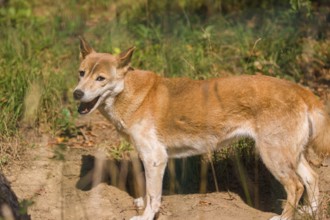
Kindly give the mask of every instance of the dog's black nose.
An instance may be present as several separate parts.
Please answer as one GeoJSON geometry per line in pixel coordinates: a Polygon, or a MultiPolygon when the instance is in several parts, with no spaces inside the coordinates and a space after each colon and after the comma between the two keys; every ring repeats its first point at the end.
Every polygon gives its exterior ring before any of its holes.
{"type": "Polygon", "coordinates": [[[79,90],[75,90],[73,93],[74,99],[79,100],[84,96],[84,92],[83,91],[78,89],[79,90]]]}

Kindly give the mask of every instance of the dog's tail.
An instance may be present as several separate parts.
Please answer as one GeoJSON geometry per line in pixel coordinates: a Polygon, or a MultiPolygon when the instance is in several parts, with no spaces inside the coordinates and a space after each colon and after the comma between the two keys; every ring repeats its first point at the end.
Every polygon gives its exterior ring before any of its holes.
{"type": "Polygon", "coordinates": [[[311,127],[311,145],[310,145],[317,154],[323,158],[329,156],[330,156],[330,118],[326,110],[324,109],[317,109],[319,110],[315,110],[309,114],[310,123],[311,127]]]}

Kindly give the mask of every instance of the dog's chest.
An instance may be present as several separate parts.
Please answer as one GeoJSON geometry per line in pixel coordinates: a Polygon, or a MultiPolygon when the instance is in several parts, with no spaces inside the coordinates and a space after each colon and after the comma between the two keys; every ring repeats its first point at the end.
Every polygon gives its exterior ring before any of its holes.
{"type": "Polygon", "coordinates": [[[102,114],[102,115],[110,121],[115,127],[118,132],[122,133],[127,134],[127,129],[126,125],[124,121],[120,119],[110,106],[106,105],[103,105],[98,108],[98,109],[102,114]]]}

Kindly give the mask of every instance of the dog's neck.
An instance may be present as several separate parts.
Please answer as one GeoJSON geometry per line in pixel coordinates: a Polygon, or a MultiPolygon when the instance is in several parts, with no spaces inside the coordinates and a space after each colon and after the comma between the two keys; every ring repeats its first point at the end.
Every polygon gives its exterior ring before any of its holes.
{"type": "Polygon", "coordinates": [[[119,132],[123,133],[127,133],[127,129],[134,123],[133,119],[133,115],[138,113],[139,108],[141,107],[153,86],[157,78],[156,74],[149,72],[142,71],[134,70],[127,73],[124,79],[124,90],[115,97],[109,96],[104,102],[98,109],[116,128],[119,132]],[[150,80],[154,82],[150,84],[150,80]]]}

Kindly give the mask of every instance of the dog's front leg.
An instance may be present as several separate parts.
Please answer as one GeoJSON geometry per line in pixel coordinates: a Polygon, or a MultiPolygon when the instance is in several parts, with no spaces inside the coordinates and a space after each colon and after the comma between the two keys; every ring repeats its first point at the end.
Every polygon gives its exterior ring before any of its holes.
{"type": "Polygon", "coordinates": [[[140,151],[140,156],[143,163],[145,169],[146,181],[146,207],[142,216],[136,216],[130,219],[133,220],[153,220],[156,214],[159,210],[161,204],[162,184],[163,177],[168,157],[165,149],[161,146],[155,146],[150,149],[150,148],[146,151],[140,151]]]}

